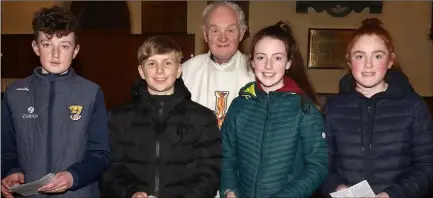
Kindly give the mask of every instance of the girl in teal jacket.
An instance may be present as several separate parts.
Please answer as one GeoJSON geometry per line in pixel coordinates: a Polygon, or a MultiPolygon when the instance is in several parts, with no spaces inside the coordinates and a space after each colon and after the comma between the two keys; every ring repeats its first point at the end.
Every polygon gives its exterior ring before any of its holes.
{"type": "Polygon", "coordinates": [[[288,24],[280,22],[272,26],[267,27],[259,31],[253,39],[251,53],[251,65],[254,70],[257,80],[248,84],[240,90],[239,96],[232,102],[222,127],[223,145],[223,159],[220,195],[224,197],[251,198],[265,198],[269,197],[294,198],[310,197],[318,188],[327,175],[328,156],[324,130],[323,115],[319,112],[317,98],[306,76],[300,55],[288,24]]]}

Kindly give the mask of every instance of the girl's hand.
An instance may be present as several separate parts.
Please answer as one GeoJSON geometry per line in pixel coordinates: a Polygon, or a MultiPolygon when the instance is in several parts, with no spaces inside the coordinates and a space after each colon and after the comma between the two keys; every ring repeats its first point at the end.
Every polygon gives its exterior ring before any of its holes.
{"type": "Polygon", "coordinates": [[[343,190],[348,188],[349,187],[343,184],[341,185],[339,185],[336,189],[335,191],[338,191],[343,190]]]}
{"type": "Polygon", "coordinates": [[[229,192],[226,194],[226,198],[236,198],[236,196],[234,192],[229,192]]]}
{"type": "Polygon", "coordinates": [[[389,198],[389,196],[386,192],[382,192],[378,194],[377,197],[378,198],[389,198]]]}
{"type": "Polygon", "coordinates": [[[137,192],[133,194],[132,198],[147,198],[148,197],[147,193],[143,192],[137,192]]]}

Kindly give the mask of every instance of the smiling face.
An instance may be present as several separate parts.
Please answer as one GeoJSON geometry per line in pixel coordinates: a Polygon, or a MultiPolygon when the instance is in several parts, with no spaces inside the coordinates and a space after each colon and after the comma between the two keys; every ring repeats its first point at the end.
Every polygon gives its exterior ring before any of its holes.
{"type": "Polygon", "coordinates": [[[348,61],[349,66],[351,69],[352,74],[356,81],[358,87],[367,90],[371,90],[382,89],[375,92],[383,91],[383,87],[386,87],[386,83],[384,80],[387,70],[391,68],[394,62],[395,54],[391,53],[385,43],[381,38],[374,34],[371,35],[364,35],[359,37],[354,43],[350,51],[350,54],[347,55],[348,61]]]}
{"type": "Polygon", "coordinates": [[[236,53],[239,44],[243,37],[245,32],[245,28],[241,28],[238,19],[236,12],[230,7],[225,5],[221,5],[216,7],[208,14],[206,24],[203,28],[204,39],[208,44],[209,49],[215,58],[218,63],[223,63],[228,62],[232,56],[236,53]]]}
{"type": "Polygon", "coordinates": [[[179,78],[181,74],[181,68],[173,52],[168,54],[158,54],[151,56],[146,60],[144,60],[142,64],[138,66],[138,70],[141,78],[145,80],[147,84],[149,93],[152,95],[170,95],[174,93],[174,84],[177,78],[179,78]]]}
{"type": "Polygon", "coordinates": [[[265,92],[274,91],[284,86],[283,78],[285,74],[286,70],[290,69],[291,62],[288,58],[287,50],[283,41],[274,38],[264,37],[259,41],[255,44],[252,64],[256,77],[265,92]]]}
{"type": "Polygon", "coordinates": [[[32,42],[32,47],[35,53],[35,54],[39,56],[43,71],[45,73],[61,74],[68,70],[71,65],[72,61],[78,53],[79,49],[79,45],[76,45],[75,40],[75,34],[71,33],[66,36],[58,37],[54,35],[50,37],[46,34],[42,32],[39,32],[37,40],[32,42]]]}

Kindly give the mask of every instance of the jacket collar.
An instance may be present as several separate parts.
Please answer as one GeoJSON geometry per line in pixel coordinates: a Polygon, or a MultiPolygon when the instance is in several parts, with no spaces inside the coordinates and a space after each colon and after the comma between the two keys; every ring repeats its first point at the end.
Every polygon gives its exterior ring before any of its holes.
{"type": "Polygon", "coordinates": [[[42,67],[38,67],[33,70],[33,73],[39,81],[44,82],[50,82],[57,81],[62,82],[67,81],[73,77],[76,76],[76,73],[74,69],[73,68],[69,68],[65,73],[61,74],[52,74],[50,73],[46,74],[42,72],[42,67]]]}
{"type": "MultiPolygon", "coordinates": [[[[388,83],[388,88],[384,91],[372,96],[372,98],[401,98],[405,96],[410,93],[415,92],[409,81],[407,77],[402,73],[398,71],[389,70],[385,76],[385,82],[388,83]]],[[[360,97],[366,97],[359,93],[355,90],[356,82],[354,78],[350,72],[344,76],[340,81],[339,86],[339,94],[354,94],[360,97]]]]}
{"type": "MultiPolygon", "coordinates": [[[[259,82],[258,81],[249,83],[242,88],[239,93],[240,96],[243,96],[247,98],[257,98],[258,93],[259,94],[266,94],[263,90],[259,82]]],[[[302,91],[294,80],[288,76],[283,77],[284,86],[283,87],[275,91],[269,93],[280,93],[293,94],[297,94],[301,95],[303,93],[302,91]]]]}
{"type": "Polygon", "coordinates": [[[166,99],[163,98],[165,97],[154,97],[150,94],[148,90],[146,81],[145,81],[141,79],[136,80],[132,87],[132,101],[140,106],[147,107],[159,107],[161,101],[169,103],[174,105],[174,106],[186,99],[190,99],[191,98],[191,94],[187,88],[186,87],[182,79],[178,78],[175,82],[174,89],[174,94],[170,96],[166,97],[166,99]]]}

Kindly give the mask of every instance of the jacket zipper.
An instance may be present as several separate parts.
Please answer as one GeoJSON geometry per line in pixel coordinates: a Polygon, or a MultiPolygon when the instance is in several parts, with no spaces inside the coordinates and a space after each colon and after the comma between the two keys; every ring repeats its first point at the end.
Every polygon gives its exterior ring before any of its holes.
{"type": "MultiPolygon", "coordinates": [[[[49,79],[50,83],[49,99],[48,104],[47,133],[47,173],[52,173],[52,155],[52,116],[53,112],[54,100],[55,82],[54,79],[49,79]]],[[[49,195],[47,195],[47,197],[52,197],[49,195]]]]}
{"type": "MultiPolygon", "coordinates": [[[[368,148],[364,149],[366,150],[365,155],[366,153],[366,166],[364,167],[369,167],[368,165],[372,164],[371,163],[371,157],[372,141],[374,130],[375,112],[376,104],[376,100],[372,99],[374,100],[369,101],[367,108],[367,114],[369,119],[368,122],[370,125],[369,131],[368,129],[367,132],[367,140],[368,148]]],[[[366,178],[364,179],[370,179],[371,175],[371,170],[367,169],[366,170],[366,178]]]]}
{"type": "Polygon", "coordinates": [[[155,150],[156,162],[154,174],[154,192],[157,197],[159,196],[159,191],[160,179],[159,174],[160,156],[160,146],[159,137],[162,132],[164,132],[160,130],[165,130],[161,127],[163,127],[163,119],[162,121],[164,110],[164,103],[162,102],[161,101],[161,105],[158,111],[160,128],[159,126],[156,135],[155,150]]]}
{"type": "Polygon", "coordinates": [[[51,173],[52,169],[51,159],[52,157],[52,120],[54,96],[54,90],[55,86],[54,79],[50,79],[50,90],[49,94],[48,111],[47,126],[48,124],[47,131],[47,169],[48,173],[51,173]]]}
{"type": "Polygon", "coordinates": [[[263,135],[262,134],[262,139],[260,147],[259,161],[259,165],[256,176],[255,182],[255,186],[254,195],[251,197],[256,197],[258,186],[258,179],[261,173],[262,167],[262,159],[265,141],[266,136],[267,132],[268,119],[269,115],[269,107],[268,103],[269,98],[269,94],[268,93],[266,99],[265,103],[266,115],[265,119],[263,135]]]}

